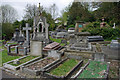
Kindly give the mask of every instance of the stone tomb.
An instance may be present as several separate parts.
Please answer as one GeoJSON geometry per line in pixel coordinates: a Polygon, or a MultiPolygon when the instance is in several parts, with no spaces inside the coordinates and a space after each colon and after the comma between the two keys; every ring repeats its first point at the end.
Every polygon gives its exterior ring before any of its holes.
{"type": "Polygon", "coordinates": [[[20,58],[13,60],[7,62],[3,64],[3,67],[11,70],[19,70],[21,66],[24,66],[33,62],[37,60],[41,59],[41,57],[35,57],[35,58],[30,56],[29,54],[28,56],[24,56],[20,58]],[[29,57],[29,61],[21,62],[23,61],[20,61],[24,59],[25,60],[26,59],[27,61],[29,57]]]}
{"type": "Polygon", "coordinates": [[[104,41],[103,37],[101,36],[88,36],[87,38],[88,42],[95,42],[100,41],[104,41]]]}
{"type": "Polygon", "coordinates": [[[89,36],[90,34],[89,32],[78,32],[78,33],[75,33],[75,35],[73,37],[70,38],[74,38],[72,40],[69,41],[73,41],[72,43],[74,44],[71,44],[71,42],[70,43],[71,45],[70,45],[70,50],[91,51],[92,49],[91,43],[88,43],[88,41],[87,41],[87,36],[89,36]],[[74,40],[74,41],[73,40],[74,40]]]}
{"type": "Polygon", "coordinates": [[[42,46],[42,42],[38,41],[31,41],[30,48],[31,52],[30,50],[30,55],[37,56],[41,56],[42,58],[42,53],[43,47],[42,46]]]}
{"type": "Polygon", "coordinates": [[[46,57],[44,58],[39,60],[25,66],[21,67],[22,72],[24,72],[24,73],[37,76],[43,74],[43,73],[46,69],[60,61],[60,59],[59,58],[51,57],[46,57]]]}
{"type": "Polygon", "coordinates": [[[55,42],[54,42],[50,44],[49,44],[43,48],[43,52],[44,54],[48,54],[48,51],[53,50],[57,50],[61,49],[61,47],[59,43],[55,42]]]}

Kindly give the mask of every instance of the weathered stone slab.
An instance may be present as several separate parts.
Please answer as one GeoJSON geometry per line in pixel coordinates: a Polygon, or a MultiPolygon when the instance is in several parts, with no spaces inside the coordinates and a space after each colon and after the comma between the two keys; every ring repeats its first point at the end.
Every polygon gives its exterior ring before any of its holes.
{"type": "Polygon", "coordinates": [[[104,62],[104,61],[106,57],[107,56],[103,53],[95,53],[94,56],[94,60],[96,61],[100,61],[104,62]]]}
{"type": "Polygon", "coordinates": [[[103,37],[101,36],[88,36],[87,38],[88,42],[95,42],[100,41],[104,41],[103,37]]]}
{"type": "Polygon", "coordinates": [[[52,50],[48,52],[48,57],[50,57],[61,58],[61,56],[56,50],[52,50]]]}
{"type": "Polygon", "coordinates": [[[42,50],[43,46],[42,48],[42,42],[36,41],[31,41],[31,45],[30,49],[31,47],[30,51],[31,50],[30,54],[34,56],[41,56],[42,58],[42,50]]]}

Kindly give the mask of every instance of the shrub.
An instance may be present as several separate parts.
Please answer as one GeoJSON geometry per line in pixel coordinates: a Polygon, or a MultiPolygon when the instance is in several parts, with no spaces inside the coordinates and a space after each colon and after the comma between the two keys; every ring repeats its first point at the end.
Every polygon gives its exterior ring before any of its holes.
{"type": "Polygon", "coordinates": [[[114,29],[107,24],[106,23],[106,27],[100,28],[100,26],[99,22],[94,22],[89,24],[81,31],[84,32],[90,32],[91,33],[91,37],[92,36],[98,35],[103,36],[104,39],[108,40],[117,39],[115,38],[120,37],[120,33],[119,35],[120,31],[120,29],[118,28],[116,28],[114,29]]]}

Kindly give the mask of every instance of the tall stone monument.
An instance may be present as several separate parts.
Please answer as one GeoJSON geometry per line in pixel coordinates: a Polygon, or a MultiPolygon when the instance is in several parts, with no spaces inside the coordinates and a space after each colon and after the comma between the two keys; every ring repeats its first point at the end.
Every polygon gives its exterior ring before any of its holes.
{"type": "Polygon", "coordinates": [[[49,25],[46,20],[46,18],[42,16],[42,13],[40,7],[40,2],[39,5],[38,11],[35,15],[34,17],[33,28],[33,35],[32,40],[34,41],[38,41],[43,42],[43,46],[47,45],[49,42],[49,33],[48,29],[49,25]]]}
{"type": "Polygon", "coordinates": [[[34,17],[33,21],[34,19],[33,24],[33,36],[31,40],[30,49],[31,50],[30,54],[36,56],[42,56],[42,53],[43,47],[47,45],[48,43],[49,45],[49,33],[48,29],[49,25],[46,20],[46,18],[42,16],[42,13],[40,7],[40,2],[39,5],[37,13],[34,15],[34,17]]]}

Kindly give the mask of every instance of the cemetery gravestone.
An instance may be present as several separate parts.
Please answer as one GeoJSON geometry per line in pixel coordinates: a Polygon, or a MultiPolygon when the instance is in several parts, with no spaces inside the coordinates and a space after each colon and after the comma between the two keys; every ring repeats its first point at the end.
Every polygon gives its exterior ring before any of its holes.
{"type": "Polygon", "coordinates": [[[91,44],[89,42],[88,44],[87,37],[88,36],[91,34],[88,32],[78,32],[77,34],[76,32],[74,37],[73,35],[74,42],[73,40],[73,44],[71,44],[70,49],[73,50],[81,50],[79,51],[83,50],[81,51],[87,51],[92,50],[91,44]]]}
{"type": "Polygon", "coordinates": [[[112,40],[111,44],[110,45],[110,49],[120,49],[120,42],[119,44],[118,40],[112,40]]]}
{"type": "Polygon", "coordinates": [[[29,46],[30,46],[30,35],[29,31],[31,30],[31,27],[27,27],[30,25],[27,23],[26,22],[26,27],[25,27],[22,29],[26,31],[26,45],[29,46]]]}
{"type": "Polygon", "coordinates": [[[95,53],[94,56],[94,60],[97,61],[103,61],[104,62],[105,57],[106,57],[104,53],[95,53]]]}
{"type": "Polygon", "coordinates": [[[11,41],[18,42],[22,42],[22,44],[25,40],[25,38],[23,34],[22,35],[21,25],[20,27],[20,31],[17,27],[14,34],[14,35],[11,40],[11,41]]]}
{"type": "Polygon", "coordinates": [[[42,46],[42,42],[38,41],[31,41],[30,49],[31,47],[30,51],[31,50],[30,54],[34,56],[41,56],[42,58],[42,53],[43,47],[42,46]]]}
{"type": "Polygon", "coordinates": [[[55,50],[52,50],[48,52],[48,57],[52,57],[59,58],[61,57],[59,53],[55,50]]]}

